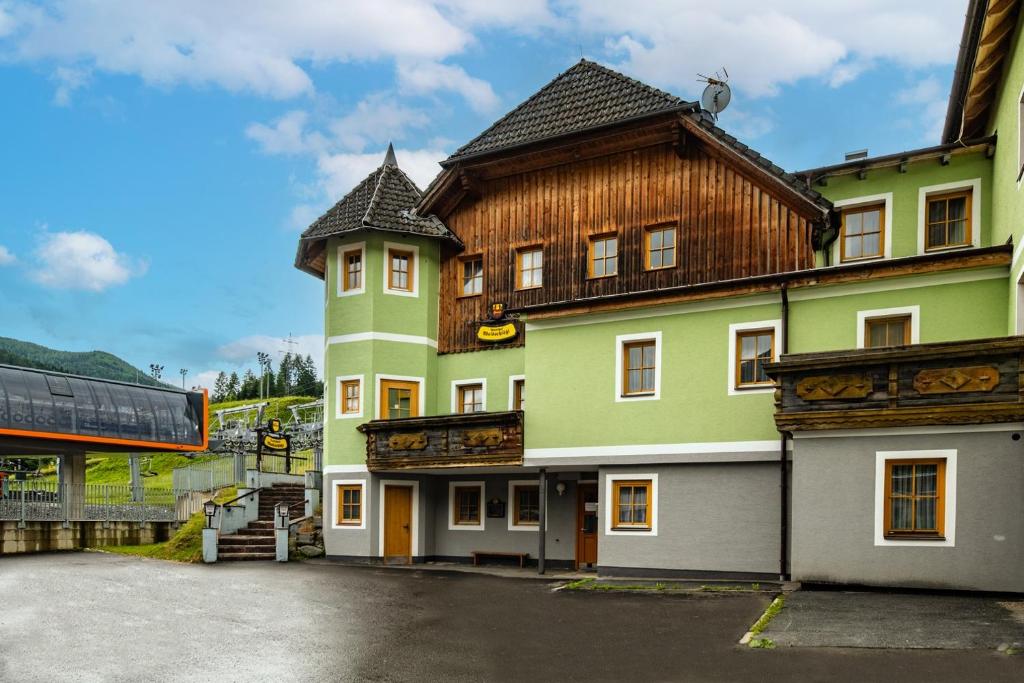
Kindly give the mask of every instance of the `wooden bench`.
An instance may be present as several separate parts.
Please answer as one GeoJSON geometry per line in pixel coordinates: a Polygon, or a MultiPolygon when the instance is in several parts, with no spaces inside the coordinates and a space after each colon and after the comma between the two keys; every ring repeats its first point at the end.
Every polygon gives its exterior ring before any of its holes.
{"type": "Polygon", "coordinates": [[[528,553],[510,552],[484,551],[472,551],[471,554],[473,558],[473,565],[478,566],[480,557],[510,557],[518,559],[520,568],[524,567],[529,555],[528,553]]]}

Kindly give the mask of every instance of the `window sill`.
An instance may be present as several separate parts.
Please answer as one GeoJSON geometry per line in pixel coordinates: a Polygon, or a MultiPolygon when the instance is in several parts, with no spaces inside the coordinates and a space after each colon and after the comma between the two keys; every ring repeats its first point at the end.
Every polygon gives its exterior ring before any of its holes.
{"type": "Polygon", "coordinates": [[[533,285],[535,286],[523,287],[516,287],[514,291],[518,292],[525,291],[531,291],[541,289],[543,288],[543,285],[533,285]]]}
{"type": "Polygon", "coordinates": [[[658,267],[645,267],[643,272],[655,272],[669,270],[676,268],[676,263],[671,265],[658,267]]]}
{"type": "Polygon", "coordinates": [[[479,297],[483,296],[482,291],[481,293],[469,294],[458,294],[456,298],[459,299],[466,299],[479,297]]]}
{"type": "Polygon", "coordinates": [[[588,275],[586,279],[587,281],[596,280],[602,280],[617,277],[618,273],[603,275],[588,275]]]}
{"type": "Polygon", "coordinates": [[[652,390],[651,392],[624,393],[620,395],[620,398],[625,399],[637,398],[652,397],[656,395],[652,390]]]}
{"type": "Polygon", "coordinates": [[[619,532],[627,532],[650,533],[652,530],[652,528],[648,526],[643,527],[637,526],[613,526],[611,530],[619,532]]]}
{"type": "Polygon", "coordinates": [[[924,542],[931,541],[945,541],[946,539],[945,535],[931,534],[893,534],[891,533],[884,536],[884,540],[889,541],[920,541],[924,542]]]}
{"type": "Polygon", "coordinates": [[[839,264],[842,265],[856,263],[885,260],[887,257],[883,254],[878,254],[880,255],[867,256],[852,258],[840,258],[839,264]]]}
{"type": "Polygon", "coordinates": [[[753,383],[739,384],[734,386],[734,390],[741,392],[762,390],[775,388],[776,385],[772,382],[768,382],[764,383],[753,383]]]}
{"type": "Polygon", "coordinates": [[[966,249],[974,247],[973,243],[965,243],[956,245],[933,247],[926,247],[924,252],[926,254],[946,252],[966,249]]]}

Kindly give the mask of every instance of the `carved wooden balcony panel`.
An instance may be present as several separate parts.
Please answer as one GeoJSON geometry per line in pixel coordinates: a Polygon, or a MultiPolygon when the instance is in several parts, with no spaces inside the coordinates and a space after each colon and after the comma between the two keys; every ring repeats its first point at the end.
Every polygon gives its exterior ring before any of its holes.
{"type": "Polygon", "coordinates": [[[370,471],[377,471],[478,466],[521,466],[523,462],[523,429],[521,412],[510,411],[382,420],[375,420],[359,426],[359,430],[367,436],[367,466],[370,471]]]}
{"type": "Polygon", "coordinates": [[[766,367],[776,382],[776,424],[783,431],[871,428],[914,425],[973,424],[1024,421],[1024,337],[1010,337],[898,347],[790,355],[766,367]]]}

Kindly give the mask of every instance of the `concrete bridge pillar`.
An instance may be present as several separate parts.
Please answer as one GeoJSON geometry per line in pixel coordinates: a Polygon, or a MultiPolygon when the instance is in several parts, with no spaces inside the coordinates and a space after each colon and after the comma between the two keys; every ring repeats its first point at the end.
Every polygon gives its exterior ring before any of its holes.
{"type": "Polygon", "coordinates": [[[65,515],[68,520],[81,519],[84,513],[86,472],[86,455],[84,451],[68,451],[59,455],[58,464],[58,479],[61,501],[65,507],[65,515]]]}

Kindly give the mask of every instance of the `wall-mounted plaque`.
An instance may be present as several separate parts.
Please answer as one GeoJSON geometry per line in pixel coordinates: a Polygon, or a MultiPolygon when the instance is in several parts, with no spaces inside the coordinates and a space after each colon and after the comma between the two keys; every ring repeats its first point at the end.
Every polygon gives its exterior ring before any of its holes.
{"type": "Polygon", "coordinates": [[[807,377],[799,382],[796,387],[797,396],[805,401],[856,399],[866,398],[874,390],[870,376],[857,374],[836,375],[807,377]]]}
{"type": "Polygon", "coordinates": [[[500,428],[489,428],[491,429],[469,430],[465,431],[463,437],[463,445],[466,447],[493,447],[501,445],[503,438],[502,432],[500,428]]]}
{"type": "Polygon", "coordinates": [[[975,366],[973,367],[933,369],[919,371],[914,378],[914,389],[921,394],[936,394],[974,392],[992,392],[999,383],[999,372],[997,368],[989,366],[975,366]]]}
{"type": "Polygon", "coordinates": [[[422,450],[426,448],[427,444],[427,436],[423,431],[418,433],[398,434],[392,435],[388,440],[388,445],[391,450],[422,450]]]}

